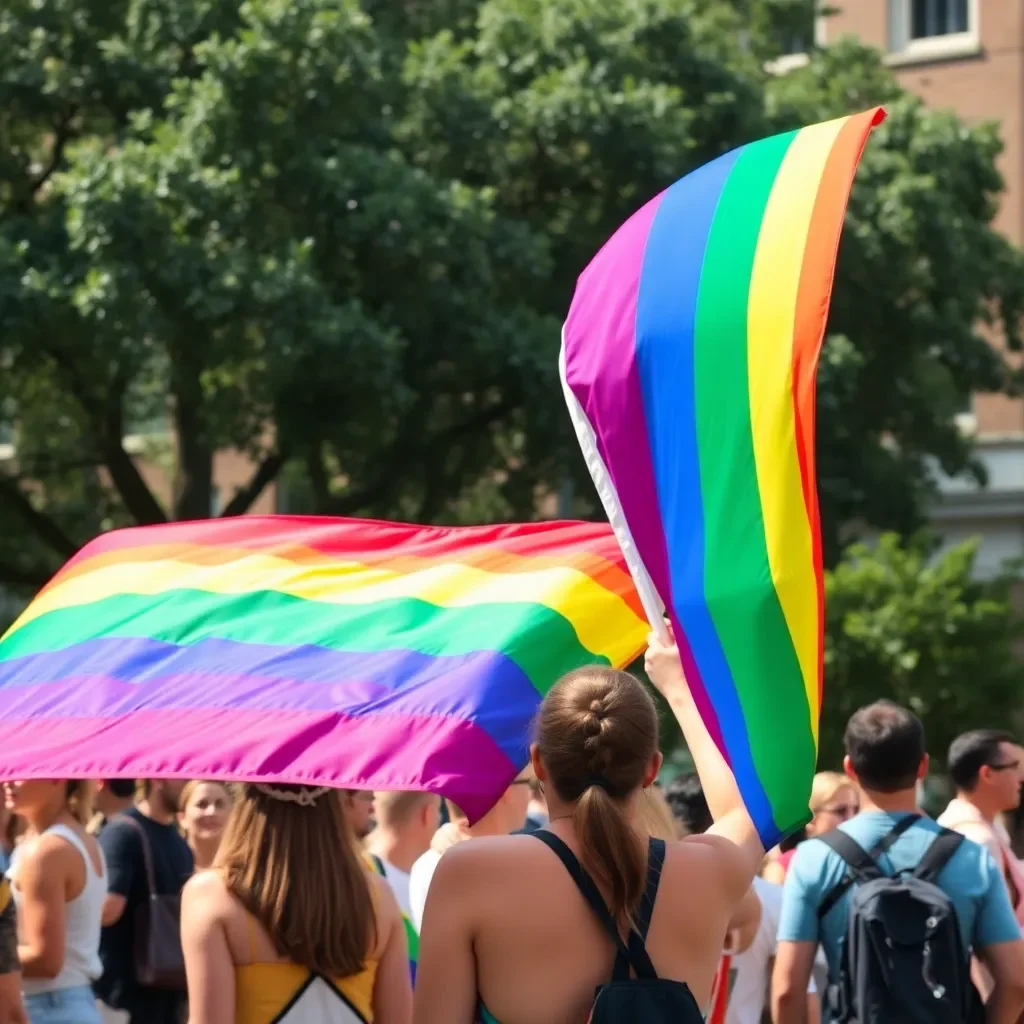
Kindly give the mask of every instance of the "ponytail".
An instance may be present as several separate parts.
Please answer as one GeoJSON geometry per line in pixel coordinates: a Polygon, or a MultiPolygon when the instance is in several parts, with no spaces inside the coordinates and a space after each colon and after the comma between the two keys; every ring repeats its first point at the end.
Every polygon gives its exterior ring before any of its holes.
{"type": "Polygon", "coordinates": [[[633,928],[635,924],[635,915],[645,888],[647,866],[646,852],[640,838],[627,821],[622,802],[613,798],[603,784],[593,781],[582,793],[574,808],[573,823],[581,848],[583,866],[598,881],[604,883],[610,894],[610,910],[619,927],[633,928]]]}
{"type": "Polygon", "coordinates": [[[590,666],[571,672],[556,683],[542,702],[536,730],[538,752],[553,790],[563,802],[573,804],[573,828],[580,844],[582,865],[610,895],[610,911],[620,928],[633,926],[645,886],[647,867],[646,840],[632,827],[628,814],[658,753],[658,720],[655,705],[642,684],[629,674],[605,667],[590,666]]]}

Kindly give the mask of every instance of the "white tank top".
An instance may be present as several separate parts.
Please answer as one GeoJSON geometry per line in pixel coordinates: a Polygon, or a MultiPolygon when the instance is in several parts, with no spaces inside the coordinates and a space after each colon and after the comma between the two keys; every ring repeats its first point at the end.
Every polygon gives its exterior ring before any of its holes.
{"type": "MultiPolygon", "coordinates": [[[[57,824],[46,830],[45,834],[59,836],[75,848],[83,859],[85,866],[85,884],[80,894],[65,905],[65,947],[64,962],[59,974],[54,979],[22,978],[22,988],[26,995],[86,986],[102,974],[102,966],[99,956],[102,910],[107,891],[107,876],[105,860],[100,850],[103,875],[97,873],[86,846],[74,831],[65,825],[57,824]]],[[[7,874],[12,883],[11,890],[17,907],[20,913],[22,897],[17,885],[17,873],[20,848],[15,848],[7,874]]]]}

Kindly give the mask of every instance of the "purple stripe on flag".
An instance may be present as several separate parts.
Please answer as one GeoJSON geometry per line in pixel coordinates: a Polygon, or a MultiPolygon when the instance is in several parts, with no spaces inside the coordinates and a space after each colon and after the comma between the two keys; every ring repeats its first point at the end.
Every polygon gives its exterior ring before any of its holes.
{"type": "Polygon", "coordinates": [[[491,808],[519,770],[481,728],[460,719],[440,716],[376,713],[358,717],[339,713],[204,708],[133,711],[116,720],[88,715],[41,719],[4,717],[0,722],[0,779],[77,778],[214,778],[229,781],[267,781],[329,785],[341,788],[390,790],[430,788],[454,800],[474,822],[491,808]]]}
{"type": "Polygon", "coordinates": [[[595,431],[600,452],[612,478],[633,538],[662,601],[671,606],[670,578],[664,536],[660,520],[655,481],[635,351],[637,301],[644,251],[653,220],[664,194],[659,195],[647,203],[616,232],[581,275],[564,328],[565,378],[595,431]],[[601,431],[608,422],[616,424],[613,434],[601,431]]]}
{"type": "Polygon", "coordinates": [[[149,639],[108,637],[83,642],[64,650],[28,655],[5,663],[6,680],[0,690],[0,751],[11,718],[37,720],[80,715],[111,718],[139,711],[168,709],[332,712],[350,715],[396,714],[449,716],[471,721],[484,729],[512,762],[525,764],[530,725],[541,698],[518,665],[500,652],[480,652],[459,656],[436,657],[410,651],[342,652],[310,645],[285,647],[212,639],[181,646],[149,639]]]}

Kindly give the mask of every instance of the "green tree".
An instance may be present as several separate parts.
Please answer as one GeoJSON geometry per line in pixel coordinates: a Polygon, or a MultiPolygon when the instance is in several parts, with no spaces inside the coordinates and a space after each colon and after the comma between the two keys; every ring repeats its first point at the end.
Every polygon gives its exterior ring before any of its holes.
{"type": "MultiPolygon", "coordinates": [[[[554,315],[565,314],[578,272],[617,225],[646,199],[695,166],[744,141],[885,103],[890,115],[870,141],[853,195],[840,255],[831,321],[820,372],[819,473],[827,557],[832,565],[840,555],[840,531],[854,521],[908,533],[919,527],[934,485],[930,468],[936,460],[949,474],[981,473],[953,420],[973,392],[1008,389],[1011,372],[979,328],[991,323],[1015,349],[1024,294],[1022,254],[991,228],[1003,185],[994,163],[1001,147],[993,125],[966,126],[950,113],[934,113],[901,90],[877,53],[848,40],[813,54],[808,67],[778,78],[764,72],[762,60],[779,55],[786,33],[806,22],[814,7],[794,0],[739,0],[711,3],[682,0],[489,0],[480,6],[475,33],[443,32],[412,47],[405,75],[415,85],[404,132],[409,154],[420,166],[476,184],[499,181],[499,208],[550,237],[556,268],[538,301],[554,315]]],[[[566,471],[586,479],[563,425],[553,424],[566,448],[566,471]]]]}
{"type": "Polygon", "coordinates": [[[1020,667],[1016,646],[1024,635],[1020,618],[1013,612],[1010,575],[979,582],[973,569],[978,545],[967,542],[936,557],[934,543],[924,534],[904,545],[895,534],[887,534],[873,547],[858,545],[848,550],[841,564],[826,576],[826,632],[824,713],[821,725],[820,764],[833,768],[842,760],[844,723],[857,707],[887,697],[913,709],[926,723],[930,751],[940,765],[951,740],[966,729],[997,725],[1019,703],[1020,667]]]}
{"type": "Polygon", "coordinates": [[[184,0],[16,5],[0,13],[0,42],[7,64],[0,91],[0,208],[0,408],[13,430],[18,455],[0,474],[0,582],[37,586],[76,545],[106,525],[211,515],[213,454],[226,446],[248,452],[257,466],[251,482],[228,500],[223,514],[243,513],[289,460],[301,465],[317,511],[438,518],[464,489],[509,467],[549,373],[546,341],[558,330],[525,299],[546,277],[550,260],[543,238],[497,213],[492,192],[416,169],[395,149],[388,112],[403,91],[385,72],[380,35],[354,0],[184,0]],[[169,503],[154,489],[123,438],[153,423],[175,467],[175,488],[169,503]]]}
{"type": "Polygon", "coordinates": [[[891,118],[872,140],[851,206],[821,377],[821,489],[830,562],[839,556],[839,526],[857,521],[908,532],[918,524],[933,458],[953,473],[971,470],[969,449],[952,426],[952,414],[969,392],[1007,386],[1008,370],[975,328],[989,315],[1015,345],[1024,277],[1020,254],[989,229],[1000,189],[995,132],[928,111],[901,93],[875,54],[847,43],[814,55],[808,68],[776,81],[762,64],[808,15],[802,0],[402,0],[248,0],[15,0],[0,11],[0,357],[0,418],[12,429],[18,458],[0,463],[0,583],[36,585],[80,542],[107,525],[210,515],[213,454],[230,445],[253,456],[254,478],[227,501],[226,514],[242,512],[282,472],[310,511],[433,520],[533,516],[540,493],[586,477],[554,375],[559,329],[577,274],[615,227],[648,197],[698,165],[751,138],[886,100],[891,118]],[[150,457],[174,469],[174,494],[166,501],[123,440],[130,433],[150,437],[150,457]]]}

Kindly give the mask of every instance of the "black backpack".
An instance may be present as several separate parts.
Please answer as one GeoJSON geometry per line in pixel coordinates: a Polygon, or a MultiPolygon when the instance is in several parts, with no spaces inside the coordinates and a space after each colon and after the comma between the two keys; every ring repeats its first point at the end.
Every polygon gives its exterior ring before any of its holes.
{"type": "Polygon", "coordinates": [[[641,902],[636,929],[630,932],[627,947],[594,882],[565,843],[551,832],[541,830],[529,833],[542,841],[558,856],[595,914],[616,945],[617,952],[611,982],[598,986],[588,1024],[702,1024],[704,1018],[696,1001],[685,983],[659,978],[647,953],[645,944],[665,856],[665,841],[654,839],[649,840],[647,887],[641,902]]]}
{"type": "Polygon", "coordinates": [[[969,958],[962,941],[955,905],[935,881],[965,838],[944,828],[935,838],[916,868],[887,877],[876,862],[906,830],[921,819],[913,815],[904,818],[867,853],[846,833],[837,829],[818,837],[845,861],[849,875],[828,893],[817,912],[821,921],[852,885],[856,887],[850,901],[845,937],[841,942],[838,980],[828,988],[832,1024],[972,1024],[980,1019],[981,1004],[970,977],[969,958]]]}

